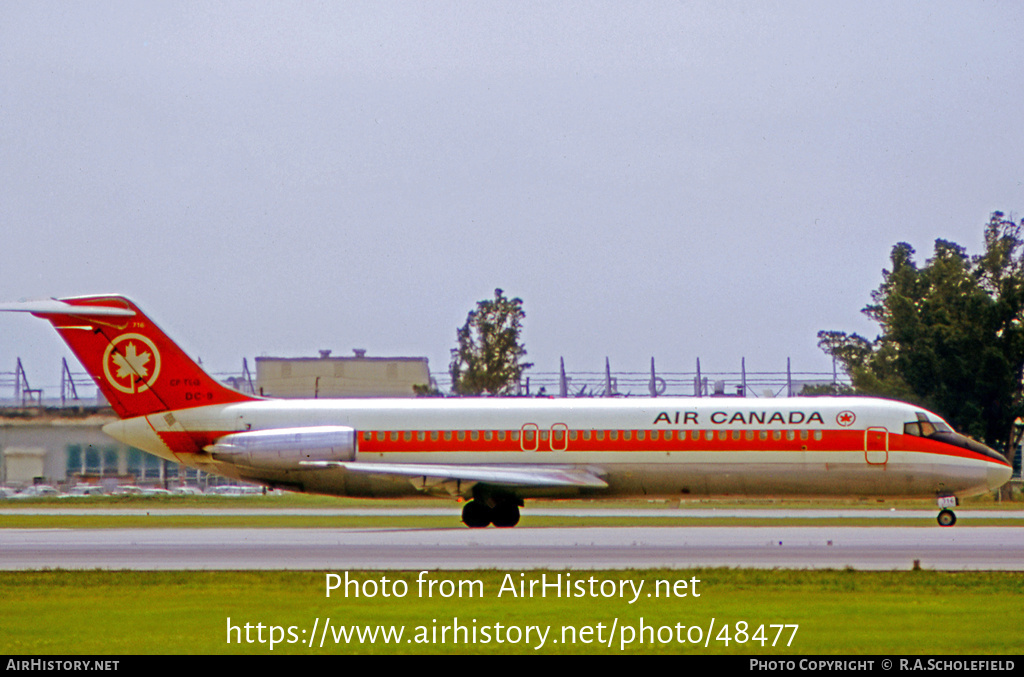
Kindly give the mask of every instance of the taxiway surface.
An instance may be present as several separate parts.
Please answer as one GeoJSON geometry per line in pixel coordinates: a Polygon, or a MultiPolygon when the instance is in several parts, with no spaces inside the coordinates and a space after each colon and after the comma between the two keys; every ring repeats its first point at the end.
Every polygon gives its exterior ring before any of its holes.
{"type": "Polygon", "coordinates": [[[120,529],[0,529],[0,569],[13,570],[50,568],[73,569],[193,570],[286,569],[290,570],[549,569],[606,569],[714,567],[896,570],[914,568],[946,570],[1024,570],[1024,527],[952,527],[756,526],[752,527],[614,527],[479,529],[260,528],[120,529]]]}

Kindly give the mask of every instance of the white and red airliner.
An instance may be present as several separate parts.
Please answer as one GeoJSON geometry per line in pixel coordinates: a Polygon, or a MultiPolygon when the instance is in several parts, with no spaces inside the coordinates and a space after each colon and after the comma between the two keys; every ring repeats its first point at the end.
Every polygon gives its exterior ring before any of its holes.
{"type": "Polygon", "coordinates": [[[50,321],[89,373],[121,419],[103,427],[112,438],[169,460],[216,474],[296,491],[359,497],[447,496],[466,501],[461,518],[469,527],[515,526],[525,498],[680,498],[704,496],[880,496],[937,498],[940,525],[954,525],[958,497],[993,490],[1008,481],[1012,470],[1003,455],[954,431],[938,416],[911,404],[868,398],[674,398],[560,399],[520,398],[276,400],[250,396],[228,388],[209,376],[129,300],[122,296],[110,295],[6,304],[0,310],[29,312],[50,321]]]}

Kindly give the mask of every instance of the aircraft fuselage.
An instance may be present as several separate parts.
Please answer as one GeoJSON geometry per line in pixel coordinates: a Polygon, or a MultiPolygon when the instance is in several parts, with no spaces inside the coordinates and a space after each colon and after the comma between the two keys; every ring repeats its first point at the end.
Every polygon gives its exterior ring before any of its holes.
{"type": "MultiPolygon", "coordinates": [[[[992,455],[905,432],[905,426],[925,410],[903,403],[865,398],[801,398],[779,399],[707,398],[609,399],[460,398],[456,399],[258,401],[209,406],[133,418],[107,425],[104,431],[119,440],[171,460],[234,477],[318,493],[366,497],[421,495],[432,488],[415,478],[352,472],[344,467],[238,465],[217,460],[204,449],[230,433],[323,426],[347,427],[354,432],[353,462],[361,464],[422,464],[583,468],[606,481],[608,487],[516,487],[508,491],[519,497],[639,496],[669,498],[728,495],[929,496],[978,494],[1003,484],[1009,476],[1008,464],[992,455]]],[[[454,492],[450,484],[439,483],[433,492],[471,497],[473,482],[462,482],[454,492]]]]}

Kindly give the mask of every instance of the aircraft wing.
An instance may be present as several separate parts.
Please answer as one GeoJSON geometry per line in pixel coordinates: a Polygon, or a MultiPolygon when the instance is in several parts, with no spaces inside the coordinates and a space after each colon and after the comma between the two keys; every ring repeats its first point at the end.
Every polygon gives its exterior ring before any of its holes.
{"type": "Polygon", "coordinates": [[[428,478],[442,481],[455,480],[506,486],[551,487],[577,487],[606,488],[608,483],[589,470],[574,467],[556,466],[528,465],[511,466],[503,465],[408,464],[325,461],[300,462],[303,467],[342,467],[351,472],[385,476],[415,478],[428,478]]]}

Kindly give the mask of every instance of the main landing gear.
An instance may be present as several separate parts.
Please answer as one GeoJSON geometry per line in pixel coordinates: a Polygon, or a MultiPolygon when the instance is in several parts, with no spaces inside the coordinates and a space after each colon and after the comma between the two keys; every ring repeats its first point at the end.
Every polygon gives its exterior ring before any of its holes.
{"type": "Polygon", "coordinates": [[[462,521],[471,528],[481,528],[492,524],[497,527],[513,527],[519,522],[520,516],[519,506],[522,505],[522,500],[511,497],[491,498],[479,498],[469,501],[464,507],[462,513],[462,521]]]}
{"type": "Polygon", "coordinates": [[[938,497],[938,505],[941,509],[937,517],[937,521],[940,526],[947,527],[955,526],[957,520],[956,516],[951,508],[958,506],[958,499],[954,496],[938,497]]]}

